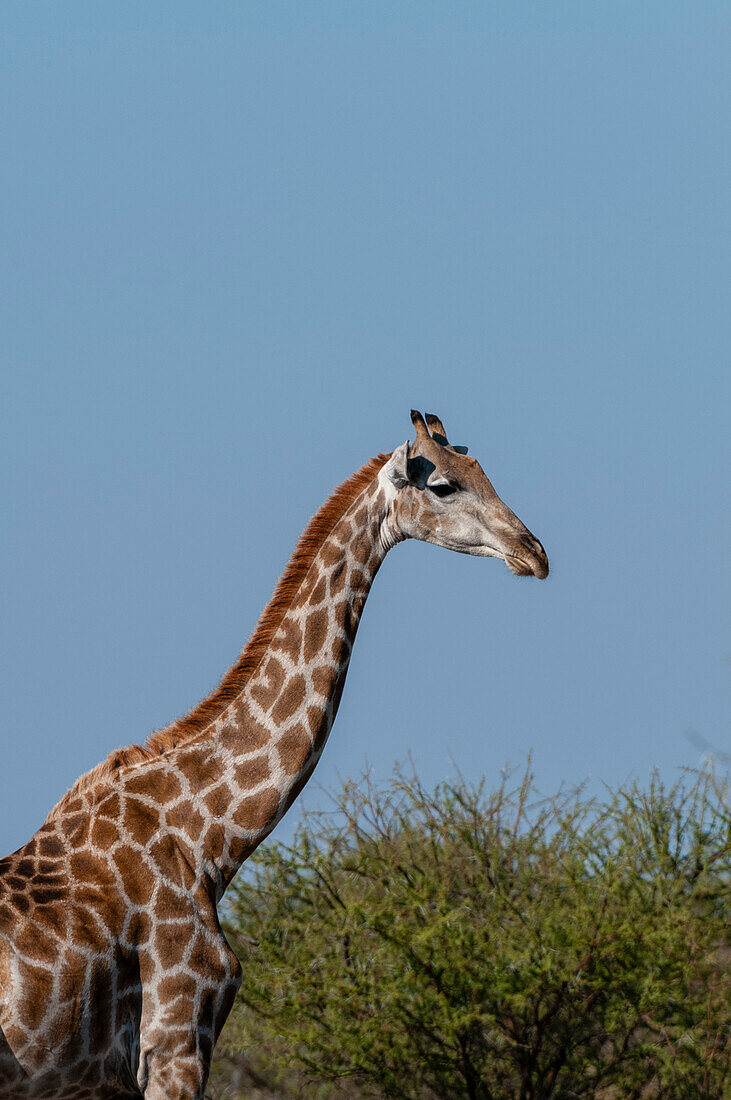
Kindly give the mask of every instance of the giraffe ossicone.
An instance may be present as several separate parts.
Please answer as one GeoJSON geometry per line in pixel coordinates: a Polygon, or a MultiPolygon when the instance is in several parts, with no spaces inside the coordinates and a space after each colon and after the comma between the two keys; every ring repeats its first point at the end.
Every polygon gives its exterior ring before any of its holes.
{"type": "Polygon", "coordinates": [[[311,520],[241,656],[214,691],[188,714],[140,744],[119,750],[75,783],[26,845],[0,862],[0,1098],[202,1100],[213,1049],[241,982],[241,969],[220,928],[216,906],[237,870],[285,813],[315,768],[335,719],[360,618],[371,584],[389,548],[411,537],[469,554],[502,558],[514,574],[546,577],[549,565],[543,547],[500,499],[478,463],[461,447],[451,447],[440,419],[411,412],[417,438],[371,460],[342,484],[311,520]]]}

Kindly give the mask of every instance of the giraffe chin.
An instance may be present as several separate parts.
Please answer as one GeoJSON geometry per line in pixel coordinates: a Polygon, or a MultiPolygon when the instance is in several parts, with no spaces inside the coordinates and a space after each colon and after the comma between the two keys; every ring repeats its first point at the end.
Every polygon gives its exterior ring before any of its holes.
{"type": "Polygon", "coordinates": [[[548,570],[542,563],[537,563],[535,567],[530,565],[521,559],[510,555],[505,555],[504,559],[510,571],[517,576],[535,576],[542,580],[547,576],[548,570]]]}

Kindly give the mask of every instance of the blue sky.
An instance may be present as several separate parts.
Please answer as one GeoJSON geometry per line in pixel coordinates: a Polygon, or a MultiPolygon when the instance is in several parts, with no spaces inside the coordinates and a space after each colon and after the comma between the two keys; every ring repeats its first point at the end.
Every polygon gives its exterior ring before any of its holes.
{"type": "Polygon", "coordinates": [[[376,451],[390,450],[410,435],[409,408],[438,412],[454,442],[468,444],[506,501],[545,544],[553,570],[546,584],[514,578],[503,565],[407,542],[386,560],[365,612],[338,721],[305,802],[320,806],[326,788],[370,765],[379,779],[411,753],[427,783],[461,772],[493,782],[532,748],[539,786],[619,780],[698,763],[688,728],[727,752],[731,651],[729,628],[729,301],[731,10],[723,3],[532,3],[72,3],[4,3],[0,76],[3,164],[1,498],[2,518],[0,849],[24,843],[74,778],[118,745],[141,740],[206,695],[244,643],[305,522],[331,488],[376,451]]]}

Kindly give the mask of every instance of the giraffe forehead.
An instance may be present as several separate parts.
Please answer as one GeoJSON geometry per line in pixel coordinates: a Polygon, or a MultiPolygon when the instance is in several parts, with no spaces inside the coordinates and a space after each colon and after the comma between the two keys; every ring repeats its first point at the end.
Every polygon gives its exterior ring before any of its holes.
{"type": "Polygon", "coordinates": [[[427,460],[434,468],[431,476],[438,474],[447,478],[457,480],[465,486],[475,487],[487,481],[486,476],[480,465],[474,457],[456,452],[431,440],[418,439],[416,443],[410,449],[409,456],[414,458],[421,457],[427,460]]]}

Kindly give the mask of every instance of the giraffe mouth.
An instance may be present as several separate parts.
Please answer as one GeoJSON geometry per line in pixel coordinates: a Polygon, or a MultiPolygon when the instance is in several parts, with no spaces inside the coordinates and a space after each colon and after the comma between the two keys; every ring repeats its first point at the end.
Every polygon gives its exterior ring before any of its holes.
{"type": "Polygon", "coordinates": [[[512,555],[505,555],[504,559],[508,567],[513,574],[519,576],[528,576],[533,575],[533,569],[524,561],[512,555]]]}
{"type": "Polygon", "coordinates": [[[548,563],[544,554],[543,558],[536,557],[533,562],[529,562],[514,555],[509,554],[505,554],[504,559],[508,567],[513,574],[517,576],[535,576],[540,579],[544,579],[548,574],[548,563]]]}

